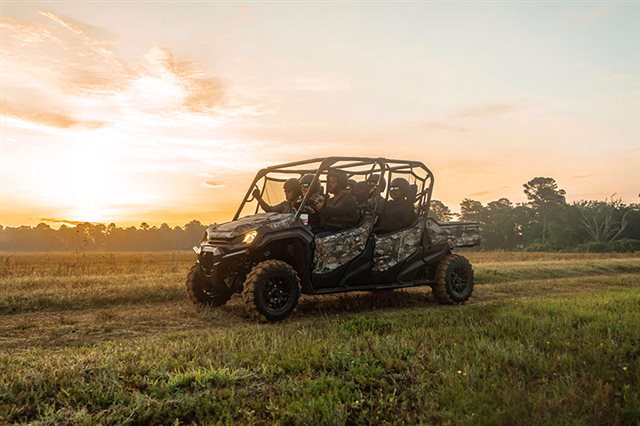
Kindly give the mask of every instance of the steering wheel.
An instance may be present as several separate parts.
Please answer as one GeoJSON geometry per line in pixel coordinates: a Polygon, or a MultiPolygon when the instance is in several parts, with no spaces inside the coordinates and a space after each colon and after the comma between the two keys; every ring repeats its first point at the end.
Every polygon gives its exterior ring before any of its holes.
{"type": "Polygon", "coordinates": [[[315,205],[318,200],[316,199],[309,199],[305,207],[305,209],[309,209],[311,214],[318,213],[319,213],[319,211],[315,206],[315,205]]]}

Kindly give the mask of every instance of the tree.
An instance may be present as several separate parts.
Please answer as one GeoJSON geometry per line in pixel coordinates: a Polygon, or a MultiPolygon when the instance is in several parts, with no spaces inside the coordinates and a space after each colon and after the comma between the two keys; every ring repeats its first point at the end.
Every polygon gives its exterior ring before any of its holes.
{"type": "Polygon", "coordinates": [[[621,239],[635,239],[640,240],[640,203],[633,203],[628,206],[631,211],[626,218],[629,223],[623,232],[619,237],[621,239]]]}
{"type": "Polygon", "coordinates": [[[626,206],[621,199],[614,199],[615,193],[610,198],[603,201],[583,201],[576,203],[581,215],[581,223],[594,241],[606,242],[610,242],[616,239],[626,228],[629,224],[627,217],[634,210],[626,206]]]}
{"type": "Polygon", "coordinates": [[[517,247],[520,242],[517,225],[511,201],[505,198],[502,198],[488,203],[483,216],[484,220],[484,224],[482,228],[482,234],[484,242],[486,248],[493,249],[511,249],[517,247]]]}
{"type": "Polygon", "coordinates": [[[512,209],[512,214],[515,225],[515,232],[518,243],[517,243],[516,247],[520,248],[524,248],[534,242],[539,232],[535,219],[535,214],[530,206],[526,203],[519,203],[512,209]]]}
{"type": "Polygon", "coordinates": [[[532,206],[542,221],[542,243],[546,245],[548,229],[548,217],[555,206],[566,204],[565,196],[566,192],[562,189],[558,189],[558,185],[554,179],[547,177],[536,177],[523,185],[524,191],[532,206]]]}
{"type": "Polygon", "coordinates": [[[570,249],[588,241],[589,237],[581,222],[581,215],[579,210],[575,203],[554,207],[552,220],[550,220],[548,230],[548,244],[557,249],[570,249]]]}
{"type": "Polygon", "coordinates": [[[439,221],[450,221],[454,214],[451,211],[448,206],[440,201],[436,200],[431,200],[429,210],[429,215],[439,221]]]}
{"type": "Polygon", "coordinates": [[[480,201],[473,200],[465,198],[460,204],[461,212],[460,219],[464,221],[483,222],[483,218],[485,213],[485,208],[480,201]]]}
{"type": "Polygon", "coordinates": [[[183,244],[192,246],[197,241],[201,240],[207,227],[196,220],[193,220],[183,226],[185,231],[183,244]]]}

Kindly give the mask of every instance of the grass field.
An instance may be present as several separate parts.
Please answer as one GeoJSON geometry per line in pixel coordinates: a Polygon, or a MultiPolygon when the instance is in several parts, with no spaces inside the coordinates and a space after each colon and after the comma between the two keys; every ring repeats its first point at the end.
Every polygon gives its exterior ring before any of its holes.
{"type": "Polygon", "coordinates": [[[193,259],[192,253],[164,253],[0,254],[0,422],[59,424],[123,423],[128,424],[186,423],[373,424],[385,423],[540,424],[638,424],[640,417],[640,255],[557,254],[467,252],[476,270],[476,289],[470,302],[461,306],[437,306],[427,287],[382,294],[358,293],[336,296],[304,297],[291,319],[277,324],[255,324],[245,317],[239,296],[216,310],[198,310],[188,302],[182,281],[193,259]]]}

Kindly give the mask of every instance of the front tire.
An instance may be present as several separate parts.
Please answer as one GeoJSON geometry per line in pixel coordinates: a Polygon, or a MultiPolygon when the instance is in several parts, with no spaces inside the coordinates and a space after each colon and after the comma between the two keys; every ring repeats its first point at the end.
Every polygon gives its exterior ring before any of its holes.
{"type": "Polygon", "coordinates": [[[437,271],[436,282],[432,287],[434,296],[439,303],[446,304],[459,304],[463,303],[469,299],[473,291],[474,279],[472,266],[468,260],[462,256],[454,254],[449,254],[440,261],[437,271]]]}
{"type": "Polygon", "coordinates": [[[231,297],[233,293],[222,281],[217,279],[209,280],[203,275],[199,264],[197,263],[192,266],[186,280],[186,287],[189,298],[195,305],[210,307],[216,307],[224,305],[231,297]]]}
{"type": "Polygon", "coordinates": [[[278,260],[268,260],[255,265],[247,276],[242,293],[246,311],[251,318],[261,321],[266,320],[273,322],[283,320],[292,313],[297,304],[300,292],[300,281],[296,272],[288,263],[278,260]]]}

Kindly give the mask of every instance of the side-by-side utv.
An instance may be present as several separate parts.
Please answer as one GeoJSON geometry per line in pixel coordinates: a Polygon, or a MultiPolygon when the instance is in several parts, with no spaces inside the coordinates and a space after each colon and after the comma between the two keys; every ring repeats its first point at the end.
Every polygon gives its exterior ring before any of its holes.
{"type": "MultiPolygon", "coordinates": [[[[425,285],[431,286],[436,300],[446,304],[459,304],[469,299],[473,290],[473,268],[467,259],[452,252],[457,247],[467,247],[479,244],[478,223],[462,222],[441,223],[428,215],[434,181],[432,172],[421,162],[379,158],[329,157],[283,164],[260,170],[249,187],[232,221],[208,227],[199,246],[193,247],[198,259],[187,276],[186,287],[191,300],[198,305],[223,306],[234,293],[241,293],[248,314],[257,320],[279,321],[290,315],[296,307],[300,293],[312,295],[353,291],[369,291],[425,285]],[[305,207],[312,202],[308,191],[293,213],[259,213],[259,204],[254,193],[257,187],[262,197],[277,201],[283,182],[292,177],[313,174],[312,186],[326,183],[329,170],[343,170],[352,180],[361,181],[376,176],[389,182],[398,177],[403,177],[410,182],[411,199],[414,203],[415,220],[409,227],[385,233],[375,231],[380,209],[374,205],[362,210],[360,222],[352,228],[330,232],[315,232],[307,223],[305,207]]],[[[377,198],[382,202],[390,196],[387,190],[377,198]]]]}

